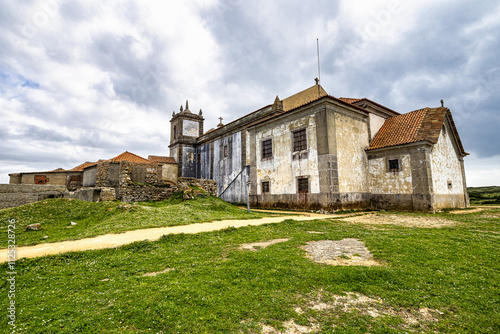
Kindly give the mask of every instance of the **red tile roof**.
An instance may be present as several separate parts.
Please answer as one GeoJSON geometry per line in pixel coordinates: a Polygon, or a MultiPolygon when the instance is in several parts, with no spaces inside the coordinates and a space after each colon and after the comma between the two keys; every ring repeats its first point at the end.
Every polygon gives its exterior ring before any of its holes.
{"type": "Polygon", "coordinates": [[[172,157],[160,156],[149,155],[148,158],[148,160],[158,163],[176,163],[175,158],[172,157]]]}
{"type": "Polygon", "coordinates": [[[460,150],[463,155],[468,155],[464,150],[450,111],[444,107],[438,108],[427,108],[413,111],[409,113],[392,117],[386,120],[384,124],[371,143],[368,150],[397,146],[423,141],[427,141],[433,144],[437,143],[443,124],[448,116],[460,150]]]}
{"type": "Polygon", "coordinates": [[[87,161],[69,170],[70,171],[83,171],[85,168],[93,166],[97,164],[97,162],[89,162],[87,161]]]}
{"type": "Polygon", "coordinates": [[[108,160],[106,161],[113,162],[118,162],[125,161],[133,163],[147,163],[151,164],[154,163],[153,161],[143,158],[137,155],[127,151],[126,151],[121,154],[115,157],[108,160]]]}

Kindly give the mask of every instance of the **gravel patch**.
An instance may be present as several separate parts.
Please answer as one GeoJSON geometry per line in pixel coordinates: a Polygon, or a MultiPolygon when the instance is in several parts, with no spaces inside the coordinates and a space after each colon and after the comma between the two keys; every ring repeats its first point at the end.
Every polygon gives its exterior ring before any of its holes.
{"type": "Polygon", "coordinates": [[[453,226],[457,224],[457,222],[450,220],[442,218],[436,217],[414,216],[382,214],[372,214],[368,215],[354,217],[344,218],[340,220],[352,223],[359,223],[371,225],[395,225],[409,227],[436,228],[448,227],[453,226]]]}

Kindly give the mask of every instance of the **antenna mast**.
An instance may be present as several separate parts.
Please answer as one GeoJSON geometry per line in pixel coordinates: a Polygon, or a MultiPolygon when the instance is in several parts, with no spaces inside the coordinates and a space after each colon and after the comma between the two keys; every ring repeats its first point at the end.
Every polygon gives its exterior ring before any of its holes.
{"type": "Polygon", "coordinates": [[[318,67],[318,89],[319,97],[321,97],[320,80],[321,79],[320,74],[320,61],[319,44],[319,38],[317,38],[317,49],[318,67]]]}

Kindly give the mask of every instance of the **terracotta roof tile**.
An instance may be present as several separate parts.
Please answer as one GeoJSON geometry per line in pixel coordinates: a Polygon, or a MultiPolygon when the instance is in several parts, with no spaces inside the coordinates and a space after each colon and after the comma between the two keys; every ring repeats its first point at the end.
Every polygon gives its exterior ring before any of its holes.
{"type": "Polygon", "coordinates": [[[108,160],[106,161],[113,162],[118,162],[125,161],[133,163],[148,163],[150,164],[155,163],[149,160],[127,151],[126,151],[121,154],[115,157],[108,160]]]}
{"type": "Polygon", "coordinates": [[[148,160],[158,163],[176,163],[175,158],[172,157],[160,156],[149,155],[148,158],[148,160]]]}
{"type": "Polygon", "coordinates": [[[93,166],[97,164],[97,162],[89,162],[87,161],[69,170],[70,171],[82,171],[86,168],[93,166]]]}
{"type": "Polygon", "coordinates": [[[433,144],[437,143],[445,118],[449,117],[452,128],[460,150],[462,154],[467,155],[463,148],[462,144],[449,109],[442,107],[437,108],[427,108],[416,110],[406,114],[400,115],[387,119],[371,143],[368,150],[383,148],[402,145],[423,141],[427,141],[433,144]]]}
{"type": "Polygon", "coordinates": [[[395,146],[415,142],[420,140],[417,135],[418,130],[427,112],[428,108],[424,109],[418,110],[412,112],[387,119],[379,131],[370,145],[370,149],[382,148],[383,147],[395,146]]]}

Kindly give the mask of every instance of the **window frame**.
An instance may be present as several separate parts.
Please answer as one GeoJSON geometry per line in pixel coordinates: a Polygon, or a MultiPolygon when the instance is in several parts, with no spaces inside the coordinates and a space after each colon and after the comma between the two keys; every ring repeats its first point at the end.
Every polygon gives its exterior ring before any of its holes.
{"type": "Polygon", "coordinates": [[[292,131],[292,151],[293,153],[306,151],[308,150],[308,147],[307,128],[301,128],[303,129],[299,129],[292,131]],[[297,135],[300,136],[297,141],[297,135]]]}
{"type": "Polygon", "coordinates": [[[402,165],[402,161],[401,157],[387,157],[386,160],[386,172],[389,173],[389,172],[394,173],[398,173],[402,171],[403,170],[402,165]],[[391,165],[393,161],[396,161],[397,165],[397,168],[391,168],[392,166],[391,165]]]}
{"type": "Polygon", "coordinates": [[[295,180],[297,180],[297,193],[302,194],[306,193],[310,193],[310,190],[309,177],[305,176],[301,177],[299,177],[295,180]],[[303,188],[305,182],[306,187],[305,191],[303,188]]]}
{"type": "Polygon", "coordinates": [[[264,194],[269,194],[270,192],[270,181],[266,180],[261,182],[261,193],[264,194]],[[268,185],[267,186],[267,191],[263,190],[265,189],[264,184],[268,185]]]}
{"type": "Polygon", "coordinates": [[[41,174],[38,174],[34,175],[34,184],[41,185],[47,184],[49,181],[49,177],[48,179],[47,175],[41,174]]]}
{"type": "Polygon", "coordinates": [[[273,158],[273,140],[272,138],[268,138],[261,141],[261,158],[262,160],[271,159],[273,158]],[[266,143],[267,143],[270,142],[270,147],[266,147],[266,143]],[[269,151],[270,149],[270,153],[269,151]]]}

